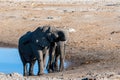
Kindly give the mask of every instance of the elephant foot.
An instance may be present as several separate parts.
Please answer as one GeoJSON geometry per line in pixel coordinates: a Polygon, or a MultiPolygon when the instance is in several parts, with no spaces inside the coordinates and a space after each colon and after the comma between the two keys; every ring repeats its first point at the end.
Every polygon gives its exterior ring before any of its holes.
{"type": "Polygon", "coordinates": [[[47,67],[48,74],[49,73],[55,72],[54,71],[54,70],[52,66],[51,66],[47,67]]]}
{"type": "Polygon", "coordinates": [[[28,74],[26,73],[24,74],[22,75],[24,76],[28,76],[28,74]]]}
{"type": "Polygon", "coordinates": [[[39,73],[36,75],[40,76],[45,74],[44,73],[39,73]]]}
{"type": "Polygon", "coordinates": [[[29,73],[29,76],[34,76],[34,74],[33,73],[29,73]]]}
{"type": "Polygon", "coordinates": [[[54,71],[56,72],[60,72],[58,66],[55,66],[54,71]]]}
{"type": "Polygon", "coordinates": [[[65,71],[63,68],[58,71],[61,72],[65,71]]]}
{"type": "Polygon", "coordinates": [[[54,72],[51,68],[50,70],[49,68],[48,73],[50,73],[54,72]]]}
{"type": "Polygon", "coordinates": [[[54,71],[56,72],[61,72],[58,70],[58,69],[54,71]]]}

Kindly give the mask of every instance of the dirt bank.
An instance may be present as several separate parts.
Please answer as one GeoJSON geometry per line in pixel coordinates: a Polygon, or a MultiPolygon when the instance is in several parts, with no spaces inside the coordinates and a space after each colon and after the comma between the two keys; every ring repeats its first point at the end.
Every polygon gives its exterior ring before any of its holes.
{"type": "MultiPolygon", "coordinates": [[[[81,79],[86,77],[90,77],[95,78],[101,80],[111,80],[120,80],[120,69],[119,71],[120,65],[120,37],[120,5],[120,1],[115,0],[114,2],[109,0],[103,1],[76,1],[68,2],[70,1],[63,3],[65,2],[54,2],[54,1],[50,3],[48,2],[36,1],[14,1],[16,0],[3,1],[1,0],[0,3],[0,46],[9,47],[17,47],[19,37],[28,31],[32,31],[36,29],[39,26],[45,25],[49,25],[64,28],[69,30],[70,31],[70,35],[67,48],[66,60],[70,62],[69,66],[64,72],[60,73],[55,73],[42,76],[43,78],[54,79],[54,78],[60,80],[81,79]]],[[[38,77],[30,77],[27,79],[34,78],[40,78],[38,77]]]]}

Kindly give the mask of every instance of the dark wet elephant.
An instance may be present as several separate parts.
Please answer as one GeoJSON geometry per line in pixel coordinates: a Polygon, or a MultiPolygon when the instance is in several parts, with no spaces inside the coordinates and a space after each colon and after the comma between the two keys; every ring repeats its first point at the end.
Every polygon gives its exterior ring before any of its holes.
{"type": "Polygon", "coordinates": [[[31,32],[28,32],[19,39],[19,43],[18,47],[20,56],[23,63],[23,66],[24,76],[31,75],[33,75],[33,67],[36,60],[38,61],[38,75],[40,75],[44,73],[43,71],[44,69],[45,64],[44,64],[45,62],[49,47],[50,47],[50,41],[54,42],[53,41],[55,37],[56,39],[56,37],[52,35],[52,38],[50,37],[51,35],[50,27],[46,26],[42,27],[38,27],[35,31],[31,32]],[[30,63],[29,73],[28,75],[27,68],[27,63],[30,63]]]}
{"type": "Polygon", "coordinates": [[[50,56],[48,64],[48,70],[52,69],[53,70],[58,69],[58,65],[57,61],[58,61],[60,55],[60,67],[59,71],[62,71],[64,68],[64,55],[65,47],[64,49],[65,41],[66,41],[68,36],[66,36],[66,33],[62,30],[57,29],[53,27],[48,26],[44,26],[42,27],[38,27],[35,31],[31,32],[28,32],[19,39],[19,45],[18,47],[21,59],[23,63],[23,66],[24,76],[29,75],[33,75],[33,67],[36,60],[38,61],[38,75],[43,74],[43,72],[46,60],[46,56],[48,55],[48,49],[49,51],[49,56],[50,56]],[[28,73],[27,70],[27,63],[30,63],[29,74],[26,73],[28,73]],[[57,67],[55,69],[51,68],[51,65],[55,65],[57,67]],[[53,61],[54,59],[55,61],[53,61]],[[53,63],[55,62],[55,64],[53,63]]]}
{"type": "Polygon", "coordinates": [[[19,54],[21,58],[23,65],[23,75],[25,76],[29,75],[33,75],[33,70],[32,70],[36,60],[36,58],[33,52],[31,47],[29,46],[31,46],[30,43],[30,39],[32,35],[32,32],[27,32],[26,34],[22,36],[19,40],[18,51],[19,49],[19,54]],[[30,63],[29,73],[28,75],[27,67],[27,63],[30,63]]]}
{"type": "Polygon", "coordinates": [[[65,53],[65,49],[66,43],[68,39],[68,35],[69,35],[67,30],[63,30],[59,29],[56,28],[55,30],[53,27],[52,32],[52,34],[56,35],[57,37],[58,38],[54,39],[54,42],[51,42],[49,53],[49,59],[47,67],[48,72],[63,71],[64,69],[64,65],[65,53]],[[60,65],[58,64],[58,60],[60,60],[60,65]]]}

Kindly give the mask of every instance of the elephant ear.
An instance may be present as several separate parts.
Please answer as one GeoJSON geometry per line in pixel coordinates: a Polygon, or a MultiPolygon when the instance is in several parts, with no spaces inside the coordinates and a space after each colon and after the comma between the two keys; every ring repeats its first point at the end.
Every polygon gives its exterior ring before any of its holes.
{"type": "Polygon", "coordinates": [[[59,37],[58,34],[54,33],[49,33],[47,38],[49,38],[47,39],[51,42],[56,42],[56,41],[58,38],[59,37]]]}
{"type": "Polygon", "coordinates": [[[63,30],[59,30],[58,33],[60,42],[61,41],[66,41],[67,40],[67,36],[65,31],[63,30]]]}
{"type": "Polygon", "coordinates": [[[69,34],[68,30],[64,29],[60,29],[56,32],[58,32],[60,42],[61,41],[68,41],[69,38],[69,34]]]}

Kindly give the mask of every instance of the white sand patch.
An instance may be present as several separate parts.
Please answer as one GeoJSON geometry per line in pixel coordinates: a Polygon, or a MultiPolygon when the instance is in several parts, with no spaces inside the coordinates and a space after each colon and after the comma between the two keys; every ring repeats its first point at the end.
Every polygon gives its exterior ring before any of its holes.
{"type": "Polygon", "coordinates": [[[72,28],[69,28],[68,31],[71,32],[76,32],[76,30],[72,28]]]}

